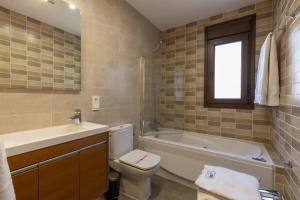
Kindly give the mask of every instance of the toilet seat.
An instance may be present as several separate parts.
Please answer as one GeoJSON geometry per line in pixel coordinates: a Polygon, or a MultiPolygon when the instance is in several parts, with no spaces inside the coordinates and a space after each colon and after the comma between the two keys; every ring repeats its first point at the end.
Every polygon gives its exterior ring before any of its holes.
{"type": "Polygon", "coordinates": [[[149,170],[155,167],[159,164],[160,160],[160,156],[147,152],[137,149],[134,150],[122,156],[119,160],[121,163],[126,164],[144,171],[149,170]]]}

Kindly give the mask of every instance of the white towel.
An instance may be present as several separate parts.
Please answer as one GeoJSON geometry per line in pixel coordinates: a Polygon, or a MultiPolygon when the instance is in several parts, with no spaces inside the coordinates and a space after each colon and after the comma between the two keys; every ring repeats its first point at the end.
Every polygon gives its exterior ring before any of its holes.
{"type": "Polygon", "coordinates": [[[7,158],[3,143],[0,140],[0,200],[16,200],[15,195],[12,180],[8,164],[7,159],[7,158]]]}
{"type": "Polygon", "coordinates": [[[259,190],[259,184],[258,179],[254,177],[247,174],[242,173],[224,168],[215,166],[208,166],[206,165],[203,170],[202,173],[195,182],[197,186],[213,194],[216,194],[223,197],[233,200],[261,200],[260,194],[258,190],[259,190]]]}
{"type": "Polygon", "coordinates": [[[279,82],[278,61],[277,54],[276,41],[275,36],[271,33],[269,33],[261,49],[260,54],[257,74],[255,94],[255,103],[263,105],[272,106],[279,106],[279,82]]]}

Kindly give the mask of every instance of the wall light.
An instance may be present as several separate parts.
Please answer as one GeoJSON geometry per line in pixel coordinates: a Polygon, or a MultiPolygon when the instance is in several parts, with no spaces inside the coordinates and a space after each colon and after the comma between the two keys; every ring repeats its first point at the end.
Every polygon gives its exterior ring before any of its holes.
{"type": "Polygon", "coordinates": [[[75,8],[77,7],[73,4],[69,4],[69,8],[73,10],[77,9],[75,8]]]}
{"type": "Polygon", "coordinates": [[[41,1],[46,2],[54,5],[55,4],[55,0],[43,0],[41,1]]]}

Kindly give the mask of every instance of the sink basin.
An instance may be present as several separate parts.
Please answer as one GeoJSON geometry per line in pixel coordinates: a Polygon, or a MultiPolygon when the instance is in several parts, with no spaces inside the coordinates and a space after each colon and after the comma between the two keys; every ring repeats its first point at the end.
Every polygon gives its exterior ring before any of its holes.
{"type": "Polygon", "coordinates": [[[47,147],[58,144],[98,134],[106,132],[110,129],[107,125],[96,124],[94,123],[84,122],[79,125],[69,124],[68,125],[56,126],[40,129],[18,132],[7,134],[1,135],[0,139],[4,144],[5,149],[8,157],[47,147]]]}

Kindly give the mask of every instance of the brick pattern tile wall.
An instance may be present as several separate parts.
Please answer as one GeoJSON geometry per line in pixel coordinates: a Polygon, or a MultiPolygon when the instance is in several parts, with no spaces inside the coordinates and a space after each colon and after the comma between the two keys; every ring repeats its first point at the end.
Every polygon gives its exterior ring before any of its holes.
{"type": "Polygon", "coordinates": [[[291,20],[287,20],[285,16],[293,13],[298,14],[300,13],[300,0],[276,0],[274,3],[274,26],[277,28],[281,28],[288,24],[286,31],[277,31],[276,34],[278,41],[280,68],[280,82],[281,88],[280,107],[273,110],[273,122],[272,131],[273,145],[280,153],[283,159],[287,161],[292,161],[293,169],[287,167],[281,171],[281,178],[284,183],[284,190],[285,194],[288,199],[296,200],[300,200],[300,89],[300,67],[300,19],[295,20],[291,25],[291,20]]]}
{"type": "Polygon", "coordinates": [[[34,89],[55,90],[80,90],[81,58],[81,41],[80,37],[36,20],[7,9],[0,6],[0,21],[1,19],[0,31],[0,88],[34,89]]]}
{"type": "Polygon", "coordinates": [[[198,21],[185,25],[167,30],[163,34],[164,44],[161,71],[160,107],[159,122],[161,126],[194,131],[209,134],[241,139],[252,140],[264,143],[270,144],[271,114],[271,109],[266,107],[256,106],[254,110],[224,109],[210,109],[203,107],[204,83],[204,29],[206,26],[238,18],[256,13],[257,17],[256,62],[257,63],[260,48],[267,34],[272,30],[273,22],[273,5],[272,1],[265,1],[253,5],[198,21]]]}

